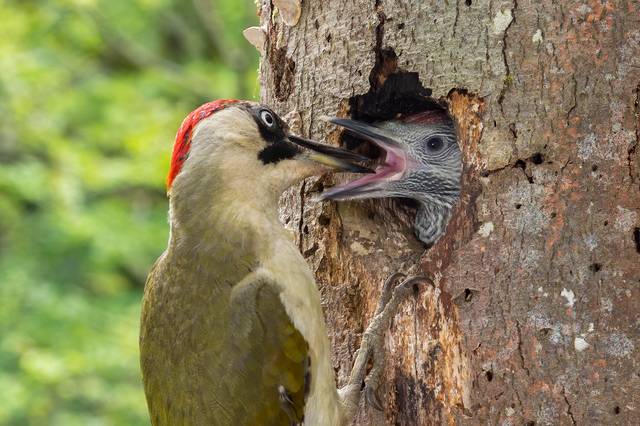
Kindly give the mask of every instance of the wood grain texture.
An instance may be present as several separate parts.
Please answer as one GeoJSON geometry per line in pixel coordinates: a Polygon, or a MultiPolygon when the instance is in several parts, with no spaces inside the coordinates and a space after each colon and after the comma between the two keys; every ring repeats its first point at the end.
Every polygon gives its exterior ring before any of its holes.
{"type": "Polygon", "coordinates": [[[640,288],[640,126],[640,4],[636,1],[407,1],[304,1],[300,22],[288,28],[265,1],[260,6],[261,21],[268,29],[267,49],[261,65],[262,99],[283,115],[294,110],[300,115],[301,134],[339,144],[339,133],[320,119],[323,114],[348,116],[350,97],[366,94],[385,72],[379,62],[383,48],[395,51],[398,70],[418,72],[421,83],[446,103],[457,122],[465,163],[461,201],[445,236],[426,253],[414,238],[410,227],[412,210],[400,201],[384,200],[341,204],[312,202],[312,194],[344,177],[313,178],[284,194],[280,214],[313,269],[320,284],[334,351],[334,362],[340,384],[346,379],[362,332],[374,310],[383,278],[395,271],[421,271],[434,275],[438,287],[407,303],[395,319],[386,341],[388,354],[383,414],[363,406],[357,424],[640,424],[639,334],[640,288]]]}

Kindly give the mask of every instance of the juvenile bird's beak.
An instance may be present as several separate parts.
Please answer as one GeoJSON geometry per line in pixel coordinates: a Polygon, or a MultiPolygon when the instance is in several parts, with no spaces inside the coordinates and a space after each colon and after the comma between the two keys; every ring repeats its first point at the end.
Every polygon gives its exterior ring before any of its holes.
{"type": "Polygon", "coordinates": [[[329,145],[322,144],[308,139],[293,135],[289,135],[287,139],[299,146],[308,149],[300,154],[299,158],[307,159],[326,166],[339,170],[357,173],[373,173],[373,170],[356,163],[370,160],[369,158],[346,150],[329,145]]]}
{"type": "Polygon", "coordinates": [[[345,128],[361,138],[372,142],[385,152],[384,163],[377,166],[374,174],[371,174],[341,186],[337,186],[321,194],[319,199],[346,200],[351,199],[381,197],[393,195],[388,193],[388,182],[403,178],[411,160],[408,155],[405,145],[398,140],[394,135],[378,127],[367,123],[341,118],[329,118],[327,121],[345,128]]]}

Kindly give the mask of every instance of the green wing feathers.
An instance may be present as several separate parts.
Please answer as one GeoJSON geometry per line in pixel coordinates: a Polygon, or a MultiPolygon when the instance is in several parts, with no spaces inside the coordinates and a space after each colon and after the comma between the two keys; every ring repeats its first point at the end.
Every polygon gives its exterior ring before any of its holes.
{"type": "Polygon", "coordinates": [[[242,289],[234,288],[231,306],[232,312],[227,347],[235,349],[236,353],[244,353],[244,357],[234,357],[231,373],[242,371],[245,375],[249,389],[245,389],[245,399],[250,405],[248,424],[262,424],[285,425],[303,422],[305,394],[305,380],[308,364],[308,344],[292,323],[280,299],[280,292],[276,285],[264,280],[260,280],[244,284],[242,289]],[[286,397],[282,393],[283,387],[286,392],[286,397]]]}
{"type": "Polygon", "coordinates": [[[146,394],[153,425],[294,425],[303,421],[305,398],[310,383],[308,345],[287,314],[280,298],[280,289],[277,284],[263,278],[250,274],[237,284],[219,282],[196,285],[191,279],[177,279],[175,274],[154,271],[145,291],[141,329],[141,361],[146,394]]]}

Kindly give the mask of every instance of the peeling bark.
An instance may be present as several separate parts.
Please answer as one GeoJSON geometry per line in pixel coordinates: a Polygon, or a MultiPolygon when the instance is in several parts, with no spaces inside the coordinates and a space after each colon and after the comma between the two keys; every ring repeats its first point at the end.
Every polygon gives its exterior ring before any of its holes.
{"type": "Polygon", "coordinates": [[[392,271],[423,272],[433,276],[437,288],[420,294],[399,311],[385,340],[388,352],[383,414],[363,406],[356,424],[640,424],[640,380],[638,373],[640,290],[640,94],[640,5],[635,1],[513,1],[463,0],[430,2],[384,0],[304,1],[297,26],[286,26],[268,1],[260,6],[261,21],[267,30],[266,52],[261,65],[262,99],[283,115],[293,111],[300,115],[302,134],[336,144],[343,142],[340,132],[320,119],[324,115],[371,117],[382,112],[373,108],[386,81],[416,75],[416,93],[448,108],[457,125],[465,163],[461,198],[445,236],[426,252],[411,230],[414,206],[396,199],[336,204],[312,202],[312,196],[342,177],[313,178],[287,192],[281,202],[281,216],[317,276],[331,337],[339,385],[348,376],[362,332],[375,309],[382,282],[392,271]]]}

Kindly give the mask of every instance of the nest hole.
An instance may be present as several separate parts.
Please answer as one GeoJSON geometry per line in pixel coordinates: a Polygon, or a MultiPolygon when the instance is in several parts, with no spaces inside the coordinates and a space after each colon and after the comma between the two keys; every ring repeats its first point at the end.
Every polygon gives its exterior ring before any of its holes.
{"type": "MultiPolygon", "coordinates": [[[[350,118],[359,121],[369,123],[376,123],[394,120],[399,120],[419,114],[436,117],[444,116],[450,120],[454,121],[448,110],[448,104],[446,99],[437,99],[432,97],[432,90],[422,85],[418,73],[405,71],[398,68],[398,59],[393,49],[378,49],[376,53],[376,63],[369,77],[371,87],[367,94],[355,96],[349,99],[349,106],[350,118]]],[[[372,143],[354,135],[348,131],[342,131],[341,136],[341,145],[348,150],[359,153],[371,159],[372,168],[384,161],[385,151],[372,143]]],[[[398,198],[389,204],[391,212],[403,222],[413,223],[412,217],[416,214],[418,206],[416,202],[407,198],[398,198]]],[[[405,23],[401,22],[397,25],[400,30],[405,27],[405,23]]],[[[381,209],[388,210],[387,206],[381,209]]]]}

